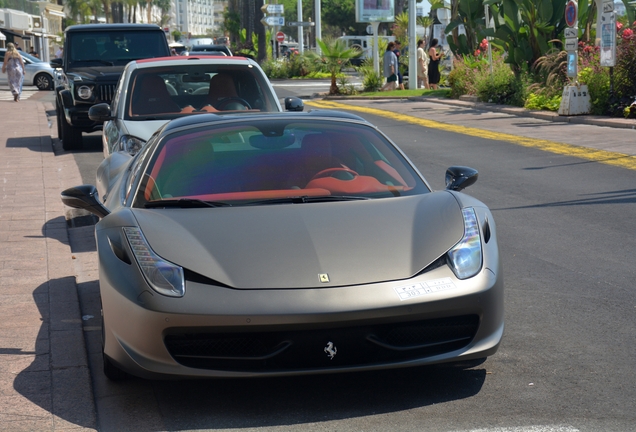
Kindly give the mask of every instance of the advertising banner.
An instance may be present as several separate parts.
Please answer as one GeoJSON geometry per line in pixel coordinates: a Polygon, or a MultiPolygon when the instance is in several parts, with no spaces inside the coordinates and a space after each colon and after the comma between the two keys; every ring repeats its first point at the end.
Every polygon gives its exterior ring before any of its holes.
{"type": "Polygon", "coordinates": [[[395,22],[395,0],[356,0],[356,22],[395,22]]]}
{"type": "Polygon", "coordinates": [[[612,10],[611,12],[605,12],[601,14],[597,28],[600,28],[600,62],[601,66],[612,67],[616,65],[616,18],[615,14],[612,10]]]}

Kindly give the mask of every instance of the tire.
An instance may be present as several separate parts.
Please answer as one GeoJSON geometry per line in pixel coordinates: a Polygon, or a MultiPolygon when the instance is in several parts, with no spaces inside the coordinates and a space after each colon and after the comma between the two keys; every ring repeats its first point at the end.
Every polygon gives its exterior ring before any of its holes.
{"type": "Polygon", "coordinates": [[[128,379],[132,376],[117,367],[112,362],[104,353],[103,355],[103,373],[109,380],[114,381],[120,381],[128,379]]]}
{"type": "Polygon", "coordinates": [[[77,150],[83,148],[82,134],[81,130],[76,129],[67,122],[65,117],[60,119],[62,135],[62,139],[63,149],[67,151],[70,150],[77,150]]]}
{"type": "Polygon", "coordinates": [[[63,115],[59,102],[56,101],[56,118],[57,132],[58,138],[61,142],[62,138],[62,119],[63,115]]]}
{"type": "Polygon", "coordinates": [[[41,74],[36,75],[34,79],[34,85],[36,85],[39,90],[51,90],[53,87],[53,81],[52,77],[45,73],[39,73],[41,74]]]}
{"type": "Polygon", "coordinates": [[[113,364],[109,357],[104,353],[105,339],[105,331],[103,319],[103,309],[102,312],[102,330],[101,334],[102,338],[102,347],[103,369],[103,373],[109,380],[114,381],[121,381],[127,379],[131,377],[131,375],[122,370],[113,364]]]}

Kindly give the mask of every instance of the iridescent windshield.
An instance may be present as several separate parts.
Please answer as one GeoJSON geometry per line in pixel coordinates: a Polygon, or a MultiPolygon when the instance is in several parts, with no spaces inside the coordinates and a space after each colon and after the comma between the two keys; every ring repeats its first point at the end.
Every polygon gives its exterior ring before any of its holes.
{"type": "Polygon", "coordinates": [[[389,141],[372,127],[345,122],[319,120],[303,121],[259,120],[206,128],[167,137],[156,149],[137,194],[136,206],[144,206],[150,201],[183,199],[192,199],[237,205],[258,201],[296,197],[330,197],[383,198],[425,193],[429,190],[424,182],[389,141]]]}

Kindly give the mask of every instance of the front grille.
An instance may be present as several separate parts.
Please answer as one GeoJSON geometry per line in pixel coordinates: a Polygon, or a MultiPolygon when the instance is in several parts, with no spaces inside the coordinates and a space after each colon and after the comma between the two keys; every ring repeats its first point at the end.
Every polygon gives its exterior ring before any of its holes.
{"type": "Polygon", "coordinates": [[[224,333],[178,333],[180,329],[170,329],[165,338],[165,344],[169,352],[178,363],[193,368],[248,372],[287,371],[373,365],[400,362],[441,354],[463,348],[471,342],[477,331],[480,319],[475,315],[401,323],[388,323],[355,327],[317,329],[304,331],[276,331],[224,333]],[[331,360],[326,350],[330,341],[338,351],[331,360]]]}
{"type": "Polygon", "coordinates": [[[116,84],[98,84],[96,95],[100,102],[110,102],[114,95],[116,84]]]}

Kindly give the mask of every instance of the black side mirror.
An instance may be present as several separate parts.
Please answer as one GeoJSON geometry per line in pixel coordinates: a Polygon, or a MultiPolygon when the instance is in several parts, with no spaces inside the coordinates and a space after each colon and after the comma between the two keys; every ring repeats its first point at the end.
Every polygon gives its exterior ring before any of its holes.
{"type": "Polygon", "coordinates": [[[285,110],[288,111],[295,111],[299,112],[304,110],[304,104],[302,100],[302,99],[295,97],[287,97],[284,102],[285,104],[285,110]]]}
{"type": "Polygon", "coordinates": [[[98,193],[96,187],[92,185],[81,185],[64,190],[61,194],[61,198],[63,203],[71,208],[82,209],[94,214],[100,218],[107,216],[110,212],[103,204],[99,202],[98,193]]]}
{"type": "Polygon", "coordinates": [[[101,104],[97,104],[91,107],[90,108],[88,114],[89,118],[94,121],[99,121],[104,122],[112,119],[111,109],[108,103],[102,103],[101,104]]]}
{"type": "Polygon", "coordinates": [[[62,68],[63,64],[63,59],[59,58],[55,58],[50,60],[50,64],[52,68],[62,68]]]}
{"type": "Polygon", "coordinates": [[[478,171],[472,168],[463,166],[452,166],[447,169],[445,177],[446,190],[460,191],[465,188],[470,186],[476,182],[478,178],[478,171]]]}

